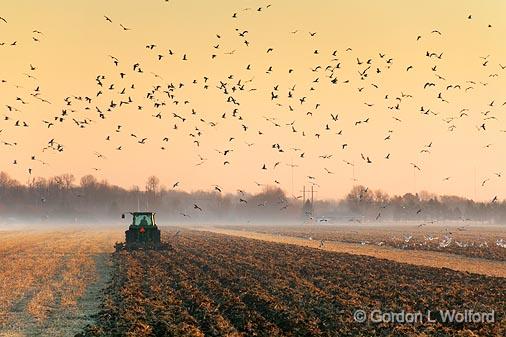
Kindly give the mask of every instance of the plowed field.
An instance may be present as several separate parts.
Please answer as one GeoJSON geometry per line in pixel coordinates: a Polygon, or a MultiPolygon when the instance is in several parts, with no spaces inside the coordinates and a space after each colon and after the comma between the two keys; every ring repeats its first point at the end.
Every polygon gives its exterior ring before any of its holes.
{"type": "Polygon", "coordinates": [[[113,255],[113,276],[103,295],[102,308],[93,325],[88,326],[82,336],[357,336],[506,336],[506,279],[459,272],[446,269],[415,266],[370,257],[331,252],[292,245],[265,242],[206,232],[184,231],[175,238],[173,232],[165,232],[166,238],[173,245],[169,251],[154,251],[118,252],[113,255]],[[416,323],[374,322],[368,316],[373,310],[396,313],[436,312],[430,317],[437,322],[428,322],[425,318],[416,323]],[[459,323],[446,321],[438,314],[438,310],[472,311],[483,313],[493,312],[494,322],[459,323]],[[353,317],[357,310],[363,310],[367,316],[366,322],[359,322],[353,317]]]}

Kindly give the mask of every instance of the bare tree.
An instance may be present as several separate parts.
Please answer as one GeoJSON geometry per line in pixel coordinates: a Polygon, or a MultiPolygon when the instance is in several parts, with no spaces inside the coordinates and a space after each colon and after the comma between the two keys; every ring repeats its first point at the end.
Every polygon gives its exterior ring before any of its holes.
{"type": "Polygon", "coordinates": [[[63,182],[64,186],[65,189],[69,190],[72,186],[75,180],[75,176],[72,174],[66,173],[62,175],[63,182]]]}
{"type": "Polygon", "coordinates": [[[158,191],[160,182],[159,178],[153,175],[147,179],[146,186],[146,192],[151,193],[155,196],[158,191]]]}
{"type": "Polygon", "coordinates": [[[20,185],[18,184],[20,183],[16,180],[11,178],[7,173],[2,171],[1,173],[0,171],[0,187],[8,188],[16,186],[20,185]]]}
{"type": "Polygon", "coordinates": [[[64,190],[68,190],[72,187],[74,180],[75,182],[75,176],[72,174],[67,173],[57,176],[53,177],[52,180],[58,187],[60,189],[64,190]]]}
{"type": "Polygon", "coordinates": [[[93,188],[97,186],[97,180],[94,176],[89,174],[84,176],[80,179],[80,186],[85,189],[93,188]]]}
{"type": "Polygon", "coordinates": [[[160,182],[159,178],[153,175],[147,179],[146,186],[147,201],[150,203],[155,204],[157,203],[157,195],[159,188],[160,182]]]}

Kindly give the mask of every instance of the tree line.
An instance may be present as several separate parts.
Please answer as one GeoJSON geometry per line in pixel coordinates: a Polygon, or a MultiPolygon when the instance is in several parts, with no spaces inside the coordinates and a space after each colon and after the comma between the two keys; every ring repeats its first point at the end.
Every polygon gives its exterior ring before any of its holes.
{"type": "MultiPolygon", "coordinates": [[[[156,176],[149,177],[144,187],[134,186],[128,189],[110,184],[105,180],[98,180],[94,175],[86,175],[77,180],[73,174],[61,174],[49,178],[35,177],[24,185],[4,172],[0,172],[0,220],[30,220],[53,221],[57,220],[83,222],[107,221],[119,218],[122,213],[140,210],[152,210],[157,212],[159,218],[166,222],[265,222],[287,222],[310,220],[308,212],[303,210],[301,198],[287,196],[279,187],[266,186],[259,193],[253,194],[240,191],[233,193],[223,193],[218,186],[211,191],[203,191],[187,192],[162,186],[156,176]]],[[[456,196],[439,196],[425,192],[391,196],[379,190],[372,190],[362,186],[354,186],[345,198],[338,200],[317,200],[314,205],[314,220],[343,221],[377,221],[410,220],[428,221],[437,220],[449,220],[501,222],[506,220],[506,201],[479,202],[456,196]]]]}

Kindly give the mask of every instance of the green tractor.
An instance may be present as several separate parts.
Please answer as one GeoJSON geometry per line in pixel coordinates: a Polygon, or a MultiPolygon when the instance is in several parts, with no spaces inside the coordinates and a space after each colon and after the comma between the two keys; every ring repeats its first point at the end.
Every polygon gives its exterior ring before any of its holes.
{"type": "MultiPolygon", "coordinates": [[[[125,231],[126,237],[125,243],[120,243],[116,244],[116,251],[124,249],[128,250],[145,249],[155,249],[155,250],[168,248],[167,246],[161,242],[160,233],[155,221],[155,212],[129,212],[132,216],[132,222],[127,231],[125,231]]],[[[125,219],[125,214],[122,214],[122,218],[125,219]]]]}

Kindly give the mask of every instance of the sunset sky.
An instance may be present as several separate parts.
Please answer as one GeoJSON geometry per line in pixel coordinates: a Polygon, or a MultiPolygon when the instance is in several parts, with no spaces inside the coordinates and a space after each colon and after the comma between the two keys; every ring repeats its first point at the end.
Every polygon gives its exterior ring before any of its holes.
{"type": "Polygon", "coordinates": [[[0,51],[0,168],[22,182],[37,176],[47,177],[68,172],[78,177],[90,173],[124,187],[143,186],[149,175],[156,174],[167,188],[180,181],[179,190],[209,190],[219,184],[226,193],[241,189],[256,193],[261,188],[256,184],[279,186],[289,194],[299,195],[303,185],[317,184],[318,198],[341,198],[357,183],[394,194],[425,190],[439,194],[453,194],[481,200],[506,199],[506,92],[506,47],[504,43],[506,2],[500,0],[480,1],[288,1],[100,0],[76,1],[53,0],[41,1],[4,1],[0,6],[0,18],[0,51]],[[52,138],[63,150],[45,149],[52,138]],[[62,122],[55,120],[66,109],[62,122]]]}

